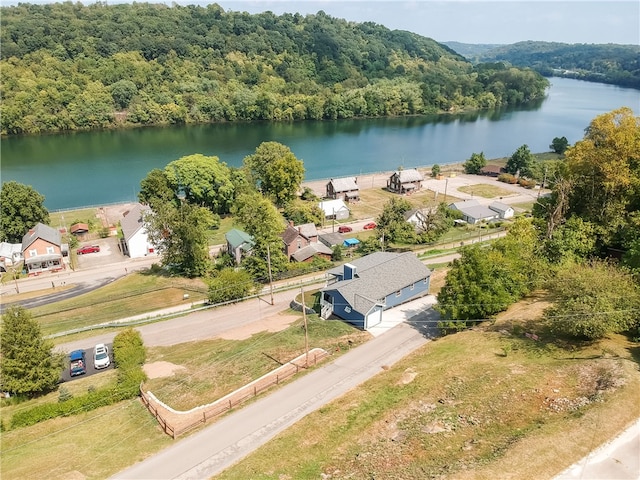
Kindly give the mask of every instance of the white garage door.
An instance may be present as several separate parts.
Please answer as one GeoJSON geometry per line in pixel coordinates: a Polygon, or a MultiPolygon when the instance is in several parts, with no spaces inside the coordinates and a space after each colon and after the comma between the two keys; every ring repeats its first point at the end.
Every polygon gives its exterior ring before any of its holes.
{"type": "Polygon", "coordinates": [[[365,319],[365,330],[381,323],[382,319],[382,310],[380,309],[376,309],[368,314],[365,319]]]}

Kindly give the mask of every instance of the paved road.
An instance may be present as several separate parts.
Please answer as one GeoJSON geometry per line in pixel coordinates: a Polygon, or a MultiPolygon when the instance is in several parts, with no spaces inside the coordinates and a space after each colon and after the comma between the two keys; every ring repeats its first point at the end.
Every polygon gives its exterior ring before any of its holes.
{"type": "Polygon", "coordinates": [[[606,443],[572,466],[553,479],[555,480],[640,480],[640,420],[636,420],[631,426],[610,442],[606,443]]]}
{"type": "Polygon", "coordinates": [[[116,475],[113,479],[196,479],[209,478],[236,463],[244,457],[305,416],[333,400],[395,363],[409,353],[425,344],[429,339],[419,331],[407,324],[401,324],[320,368],[224,418],[207,428],[178,442],[170,447],[116,475]]]}

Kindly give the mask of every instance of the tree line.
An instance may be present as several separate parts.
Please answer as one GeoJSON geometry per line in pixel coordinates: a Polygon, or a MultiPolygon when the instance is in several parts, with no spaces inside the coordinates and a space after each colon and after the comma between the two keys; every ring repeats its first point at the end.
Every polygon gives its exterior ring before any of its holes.
{"type": "Polygon", "coordinates": [[[99,2],[85,6],[80,3],[65,2],[46,5],[23,4],[0,8],[2,18],[0,64],[3,74],[3,101],[0,107],[0,133],[5,134],[26,134],[149,125],[263,120],[285,121],[407,115],[482,109],[525,103],[544,96],[548,81],[532,70],[493,64],[475,66],[447,47],[428,38],[404,31],[395,31],[370,22],[354,23],[332,17],[321,11],[313,15],[285,14],[277,16],[270,12],[253,15],[243,12],[225,11],[215,3],[204,7],[140,3],[111,5],[99,2]]]}
{"type": "Polygon", "coordinates": [[[474,57],[476,61],[485,62],[503,61],[515,66],[532,68],[545,76],[559,76],[622,86],[640,89],[640,45],[590,44],[569,44],[553,42],[526,41],[492,48],[479,54],[474,57]]]}
{"type": "MultiPolygon", "coordinates": [[[[624,107],[594,118],[586,130],[584,138],[565,150],[564,157],[549,174],[552,195],[540,197],[534,205],[532,220],[520,219],[510,228],[508,236],[493,243],[487,249],[476,246],[465,247],[447,275],[446,284],[438,296],[438,308],[444,317],[443,330],[454,331],[491,318],[534,290],[542,287],[553,294],[553,306],[545,311],[546,327],[553,334],[591,340],[598,339],[612,333],[630,332],[633,338],[640,339],[640,117],[635,116],[630,108],[624,107]]],[[[512,169],[530,168],[526,149],[520,148],[510,159],[512,169]],[[515,162],[524,158],[526,163],[516,166],[515,162]]],[[[471,167],[482,163],[481,154],[474,154],[467,162],[471,167]]],[[[562,138],[555,138],[551,145],[562,149],[566,146],[562,138]]]]}

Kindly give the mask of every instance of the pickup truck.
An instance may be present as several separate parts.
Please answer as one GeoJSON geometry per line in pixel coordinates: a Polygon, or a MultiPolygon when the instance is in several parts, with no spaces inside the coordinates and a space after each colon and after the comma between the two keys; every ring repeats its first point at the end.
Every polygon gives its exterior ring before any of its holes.
{"type": "Polygon", "coordinates": [[[84,350],[76,350],[71,352],[69,357],[70,361],[70,377],[81,375],[86,373],[86,355],[84,350]]]}

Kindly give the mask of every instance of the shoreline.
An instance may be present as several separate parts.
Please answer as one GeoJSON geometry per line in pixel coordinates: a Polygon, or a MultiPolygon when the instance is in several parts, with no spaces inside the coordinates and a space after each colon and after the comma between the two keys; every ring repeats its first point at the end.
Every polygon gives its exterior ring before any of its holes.
{"type": "MultiPolygon", "coordinates": [[[[326,185],[331,179],[356,177],[358,184],[362,190],[379,187],[381,188],[386,186],[386,181],[396,170],[388,170],[355,175],[344,175],[313,180],[306,180],[301,183],[302,188],[308,187],[317,195],[322,198],[324,197],[326,185]]],[[[124,212],[139,202],[130,200],[122,200],[109,203],[99,204],[68,208],[49,210],[49,214],[62,214],[84,210],[93,209],[99,210],[101,209],[108,210],[115,209],[124,212]]],[[[463,162],[439,165],[442,173],[461,173],[463,170],[463,162]]],[[[428,166],[408,167],[406,169],[414,168],[421,172],[426,180],[431,177],[431,169],[434,165],[426,165],[428,166]]],[[[488,163],[494,162],[497,160],[489,160],[488,163]]]]}

